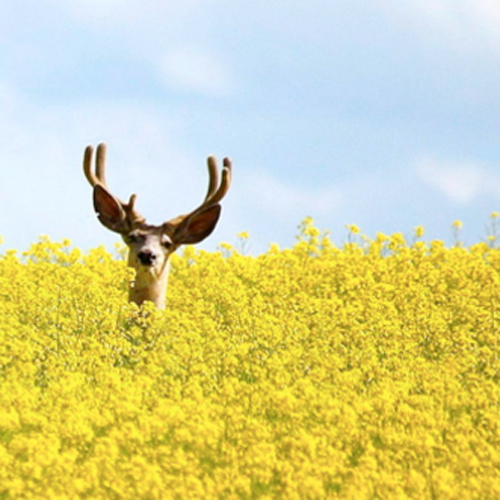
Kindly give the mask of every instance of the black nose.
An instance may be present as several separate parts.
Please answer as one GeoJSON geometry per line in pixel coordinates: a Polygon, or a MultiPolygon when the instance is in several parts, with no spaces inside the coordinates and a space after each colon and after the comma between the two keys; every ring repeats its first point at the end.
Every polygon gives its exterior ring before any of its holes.
{"type": "Polygon", "coordinates": [[[153,265],[156,259],[156,255],[152,252],[148,250],[143,251],[139,252],[138,257],[142,265],[150,266],[153,265]]]}

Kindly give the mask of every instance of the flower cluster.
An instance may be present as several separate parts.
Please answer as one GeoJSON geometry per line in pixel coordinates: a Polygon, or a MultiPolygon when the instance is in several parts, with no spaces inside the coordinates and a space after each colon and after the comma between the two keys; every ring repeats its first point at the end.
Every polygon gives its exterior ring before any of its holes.
{"type": "Polygon", "coordinates": [[[488,242],[448,248],[440,241],[422,242],[423,228],[417,228],[416,240],[410,243],[400,234],[361,239],[358,227],[351,224],[349,241],[339,249],[306,219],[293,249],[272,248],[258,257],[245,255],[226,244],[221,252],[209,253],[189,247],[172,259],[167,311],[127,304],[127,285],[132,276],[124,261],[99,248],[85,255],[68,244],[43,239],[22,256],[10,251],[0,256],[0,499],[246,499],[500,498],[500,251],[488,242]]]}

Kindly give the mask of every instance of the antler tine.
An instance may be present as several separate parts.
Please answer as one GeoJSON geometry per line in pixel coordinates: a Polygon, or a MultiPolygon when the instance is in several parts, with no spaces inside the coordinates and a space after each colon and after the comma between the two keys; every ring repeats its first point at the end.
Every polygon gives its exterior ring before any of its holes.
{"type": "Polygon", "coordinates": [[[105,172],[106,153],[107,151],[105,143],[100,143],[97,148],[96,155],[96,175],[99,180],[104,187],[106,187],[105,172]]]}
{"type": "Polygon", "coordinates": [[[217,166],[217,159],[213,156],[209,156],[207,160],[207,164],[209,173],[209,185],[206,197],[205,196],[205,201],[209,200],[213,196],[219,185],[219,174],[217,166]]]}
{"type": "Polygon", "coordinates": [[[96,156],[96,168],[94,173],[92,166],[93,151],[95,151],[91,145],[87,146],[84,153],[83,167],[86,178],[93,187],[98,184],[107,188],[105,177],[105,167],[106,147],[104,143],[98,145],[96,156]]]}
{"type": "Polygon", "coordinates": [[[83,167],[85,175],[90,184],[94,186],[99,183],[99,181],[96,176],[92,170],[92,165],[93,147],[89,145],[86,148],[84,154],[83,167]]]}
{"type": "MultiPolygon", "coordinates": [[[[210,205],[220,202],[227,192],[229,188],[231,183],[232,173],[232,164],[230,158],[224,158],[223,162],[222,177],[220,184],[217,190],[213,189],[209,198],[208,195],[203,205],[203,206],[210,205]]],[[[217,173],[217,185],[218,183],[218,171],[217,173]]]]}

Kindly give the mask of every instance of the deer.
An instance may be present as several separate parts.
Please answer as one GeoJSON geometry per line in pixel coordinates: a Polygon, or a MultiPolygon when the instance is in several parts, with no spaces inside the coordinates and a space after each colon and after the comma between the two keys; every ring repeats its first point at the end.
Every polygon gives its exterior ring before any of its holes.
{"type": "Polygon", "coordinates": [[[165,309],[168,278],[170,267],[169,257],[182,245],[200,243],[213,232],[221,214],[221,201],[229,189],[231,183],[232,165],[230,158],[224,158],[221,176],[214,156],[209,156],[207,160],[209,175],[208,190],[203,202],[194,210],[184,215],[180,215],[160,225],[149,225],[135,207],[137,196],[133,193],[126,204],[109,191],[105,177],[106,155],[106,144],[102,143],[97,146],[94,170],[92,164],[94,149],[91,145],[87,146],[84,152],[83,167],[85,175],[93,189],[93,205],[98,219],[107,229],[120,234],[128,249],[128,265],[135,270],[135,277],[129,285],[129,301],[141,306],[145,301],[150,301],[159,309],[165,309]]]}

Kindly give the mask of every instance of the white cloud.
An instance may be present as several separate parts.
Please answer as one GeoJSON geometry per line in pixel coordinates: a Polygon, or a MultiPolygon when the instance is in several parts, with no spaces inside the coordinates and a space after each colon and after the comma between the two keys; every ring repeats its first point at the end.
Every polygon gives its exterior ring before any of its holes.
{"type": "Polygon", "coordinates": [[[181,4],[166,0],[143,0],[139,7],[135,0],[47,0],[54,6],[68,11],[78,18],[95,23],[115,21],[119,23],[126,22],[132,22],[135,20],[150,19],[153,23],[157,16],[192,8],[204,0],[187,0],[181,4]]]}
{"type": "Polygon", "coordinates": [[[437,37],[441,40],[446,39],[461,50],[475,50],[479,47],[487,47],[500,50],[500,3],[495,0],[410,0],[403,2],[396,0],[377,0],[383,9],[392,17],[403,23],[411,29],[416,29],[422,37],[433,39],[437,37]]]}
{"type": "Polygon", "coordinates": [[[281,220],[291,220],[295,222],[307,215],[317,216],[330,214],[336,210],[343,199],[339,190],[328,186],[316,189],[299,188],[291,185],[268,174],[256,172],[247,172],[241,182],[243,186],[245,200],[252,200],[255,206],[281,220]]]}
{"type": "Polygon", "coordinates": [[[61,11],[68,14],[80,23],[100,26],[104,24],[108,24],[110,30],[114,30],[117,24],[120,25],[124,22],[132,18],[131,13],[131,9],[139,13],[143,10],[147,10],[147,6],[141,5],[141,9],[137,9],[134,0],[47,0],[48,4],[61,11]]]}
{"type": "Polygon", "coordinates": [[[484,167],[480,165],[472,163],[463,163],[441,162],[431,159],[426,159],[419,161],[416,165],[416,171],[418,176],[426,183],[453,201],[460,204],[467,204],[472,202],[482,195],[490,194],[488,195],[500,196],[500,175],[491,173],[484,167]]]}
{"type": "Polygon", "coordinates": [[[223,95],[231,93],[234,89],[234,81],[228,69],[221,59],[212,53],[195,48],[187,47],[181,47],[168,52],[160,63],[160,69],[163,79],[167,85],[174,87],[189,93],[193,92],[195,93],[213,95],[223,95]]]}

